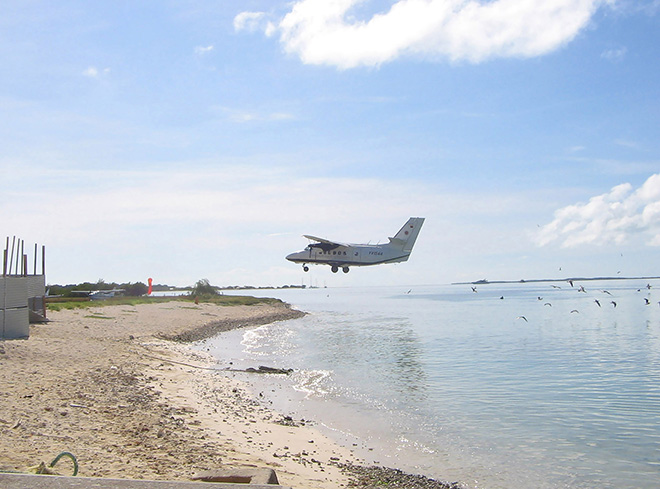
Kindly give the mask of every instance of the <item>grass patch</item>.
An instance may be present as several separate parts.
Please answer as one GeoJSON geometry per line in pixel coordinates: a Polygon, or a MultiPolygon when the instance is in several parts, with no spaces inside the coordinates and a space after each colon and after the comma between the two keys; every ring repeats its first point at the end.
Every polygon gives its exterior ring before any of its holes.
{"type": "MultiPolygon", "coordinates": [[[[66,301],[61,299],[57,302],[47,302],[47,310],[54,311],[78,309],[85,309],[116,305],[125,305],[135,306],[141,304],[147,304],[173,302],[177,302],[186,304],[190,304],[189,308],[194,308],[194,298],[190,296],[178,296],[176,297],[119,297],[98,301],[82,301],[78,300],[70,301],[66,301]]],[[[197,299],[200,303],[211,303],[220,306],[234,306],[281,303],[280,299],[268,298],[260,298],[249,296],[212,295],[214,296],[198,296],[197,299]]]]}

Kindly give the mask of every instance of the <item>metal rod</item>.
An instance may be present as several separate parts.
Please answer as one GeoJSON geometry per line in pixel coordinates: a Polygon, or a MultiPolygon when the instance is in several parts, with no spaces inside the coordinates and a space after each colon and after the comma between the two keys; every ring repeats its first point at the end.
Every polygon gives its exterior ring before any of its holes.
{"type": "Polygon", "coordinates": [[[45,245],[42,245],[42,275],[46,276],[45,275],[45,252],[46,248],[45,245]]]}
{"type": "Polygon", "coordinates": [[[33,275],[37,276],[37,260],[38,248],[37,243],[35,243],[34,248],[34,258],[33,275]]]}

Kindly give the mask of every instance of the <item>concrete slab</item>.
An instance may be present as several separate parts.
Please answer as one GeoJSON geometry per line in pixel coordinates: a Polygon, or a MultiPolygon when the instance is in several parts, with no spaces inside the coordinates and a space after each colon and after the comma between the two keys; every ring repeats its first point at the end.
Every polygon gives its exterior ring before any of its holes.
{"type": "Polygon", "coordinates": [[[195,482],[179,481],[154,481],[123,479],[89,478],[83,477],[70,477],[43,475],[0,473],[0,488],[5,489],[213,489],[289,489],[278,485],[268,484],[249,484],[195,482]]]}
{"type": "Polygon", "coordinates": [[[276,473],[273,469],[263,468],[247,468],[233,469],[230,468],[226,469],[218,469],[197,474],[190,479],[194,481],[218,483],[216,482],[232,483],[266,485],[275,485],[279,484],[276,473]]]}

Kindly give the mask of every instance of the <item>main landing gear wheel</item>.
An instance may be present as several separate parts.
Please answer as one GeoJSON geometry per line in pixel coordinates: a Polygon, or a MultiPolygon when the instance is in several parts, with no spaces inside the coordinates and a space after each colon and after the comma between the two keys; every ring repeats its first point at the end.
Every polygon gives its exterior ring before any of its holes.
{"type": "Polygon", "coordinates": [[[334,273],[337,273],[339,269],[336,265],[334,265],[331,267],[331,271],[334,273]]]}
{"type": "Polygon", "coordinates": [[[350,271],[349,267],[346,266],[342,268],[342,269],[344,273],[348,273],[350,271]]]}
{"type": "Polygon", "coordinates": [[[304,272],[308,272],[309,271],[309,267],[305,265],[303,265],[303,270],[304,272]]]}

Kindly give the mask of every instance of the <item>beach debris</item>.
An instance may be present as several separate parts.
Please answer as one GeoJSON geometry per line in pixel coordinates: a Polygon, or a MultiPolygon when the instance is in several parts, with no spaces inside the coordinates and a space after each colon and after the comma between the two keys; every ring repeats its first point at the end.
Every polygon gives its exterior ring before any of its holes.
{"type": "Polygon", "coordinates": [[[61,458],[65,457],[70,458],[73,463],[73,472],[72,476],[76,476],[78,472],[78,463],[76,457],[72,453],[68,452],[62,452],[55,457],[55,458],[48,466],[42,461],[38,465],[28,468],[26,472],[30,473],[42,475],[62,475],[51,469],[60,461],[61,458]]]}
{"type": "MultiPolygon", "coordinates": [[[[279,419],[274,421],[274,423],[279,425],[291,427],[297,427],[301,426],[301,424],[301,423],[297,423],[291,416],[285,415],[279,419]]],[[[289,447],[285,447],[286,450],[289,447]]],[[[302,423],[302,425],[304,425],[304,423],[302,423]]]]}
{"type": "Polygon", "coordinates": [[[259,366],[257,370],[251,367],[244,370],[247,372],[257,373],[274,374],[283,374],[287,375],[293,372],[293,369],[279,368],[270,367],[266,366],[259,366]]]}
{"type": "Polygon", "coordinates": [[[195,481],[223,483],[264,485],[280,485],[277,476],[274,470],[269,468],[229,468],[225,469],[219,469],[202,472],[193,476],[191,480],[195,481]]]}
{"type": "Polygon", "coordinates": [[[433,479],[424,476],[409,474],[397,469],[375,466],[361,466],[350,464],[333,463],[352,479],[349,483],[347,487],[360,487],[364,488],[379,487],[402,488],[437,489],[463,489],[465,486],[458,482],[446,482],[433,479]]]}

